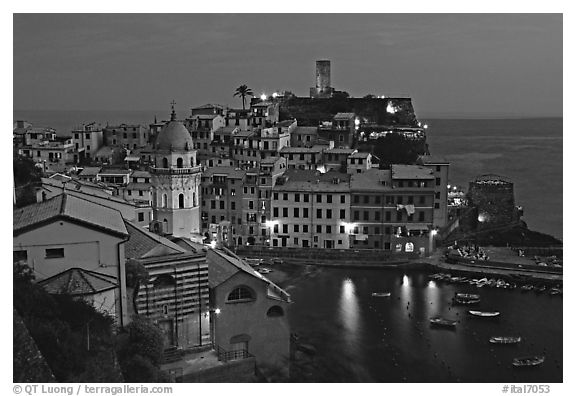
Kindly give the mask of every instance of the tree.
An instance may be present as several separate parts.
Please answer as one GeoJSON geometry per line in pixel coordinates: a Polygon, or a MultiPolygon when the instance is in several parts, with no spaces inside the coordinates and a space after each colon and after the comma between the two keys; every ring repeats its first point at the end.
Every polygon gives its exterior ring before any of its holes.
{"type": "Polygon", "coordinates": [[[253,92],[252,91],[247,85],[243,84],[237,88],[233,96],[235,97],[238,96],[242,98],[243,110],[245,110],[245,100],[246,96],[254,96],[253,92]]]}
{"type": "Polygon", "coordinates": [[[42,173],[41,171],[31,159],[21,155],[15,155],[13,158],[13,167],[15,191],[17,206],[20,207],[36,202],[35,190],[35,186],[39,184],[41,179],[42,173]]]}

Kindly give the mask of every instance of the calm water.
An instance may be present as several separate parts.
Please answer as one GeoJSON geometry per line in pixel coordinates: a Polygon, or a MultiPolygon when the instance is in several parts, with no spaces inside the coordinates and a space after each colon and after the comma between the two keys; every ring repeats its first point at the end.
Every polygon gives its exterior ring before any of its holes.
{"type": "Polygon", "coordinates": [[[479,175],[492,173],[509,177],[514,182],[516,203],[524,207],[524,219],[531,229],[550,234],[560,239],[563,237],[562,227],[563,159],[562,145],[563,121],[560,117],[537,119],[462,120],[431,120],[427,139],[431,153],[444,156],[451,162],[450,171],[450,181],[467,188],[468,182],[479,175]]]}
{"type": "MultiPolygon", "coordinates": [[[[450,175],[450,182],[467,187],[469,181],[482,174],[491,173],[499,174],[511,178],[515,184],[515,192],[517,204],[525,208],[525,219],[531,229],[547,233],[562,239],[562,133],[563,121],[560,117],[547,119],[449,120],[425,120],[431,126],[428,130],[428,143],[432,154],[445,156],[451,162],[450,175]]],[[[169,109],[153,111],[14,111],[14,119],[24,119],[38,125],[55,127],[60,134],[64,134],[80,123],[96,121],[101,124],[136,123],[147,125],[153,121],[155,114],[160,120],[169,118],[169,109]]],[[[178,114],[182,117],[187,116],[189,109],[180,108],[178,114]]]]}
{"type": "Polygon", "coordinates": [[[456,285],[431,281],[423,272],[390,270],[343,270],[323,269],[314,275],[286,288],[294,300],[289,312],[291,331],[299,334],[302,340],[318,349],[308,380],[321,382],[562,382],[562,297],[551,297],[546,294],[522,293],[518,290],[477,288],[469,285],[456,285]],[[451,307],[451,300],[455,292],[468,292],[481,294],[480,309],[493,309],[501,312],[501,317],[495,320],[469,317],[466,306],[451,307]],[[513,357],[544,353],[547,359],[540,367],[524,369],[511,367],[513,357]],[[438,315],[460,321],[455,330],[429,327],[428,319],[438,315]],[[519,345],[489,345],[489,337],[499,335],[520,335],[523,339],[519,345]],[[391,298],[373,298],[371,293],[377,291],[391,291],[391,298]]]}

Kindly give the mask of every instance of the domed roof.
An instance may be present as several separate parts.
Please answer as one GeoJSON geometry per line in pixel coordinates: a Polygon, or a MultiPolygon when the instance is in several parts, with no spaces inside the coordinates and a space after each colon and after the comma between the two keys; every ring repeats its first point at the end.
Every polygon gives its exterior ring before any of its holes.
{"type": "Polygon", "coordinates": [[[172,111],[171,120],[159,133],[156,139],[155,148],[158,150],[186,151],[194,149],[193,140],[189,132],[181,122],[177,121],[174,109],[172,111]]]}

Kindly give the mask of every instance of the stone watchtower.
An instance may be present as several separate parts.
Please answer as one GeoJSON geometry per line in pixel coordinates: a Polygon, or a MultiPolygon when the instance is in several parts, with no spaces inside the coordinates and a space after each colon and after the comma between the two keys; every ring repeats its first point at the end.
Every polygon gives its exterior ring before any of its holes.
{"type": "Polygon", "coordinates": [[[157,231],[177,237],[191,238],[195,234],[200,234],[200,198],[201,168],[197,161],[192,138],[189,132],[181,122],[176,120],[176,115],[173,102],[170,122],[165,125],[159,133],[153,146],[154,154],[154,164],[150,170],[152,177],[153,210],[156,223],[150,231],[157,231]]]}
{"type": "Polygon", "coordinates": [[[333,90],[331,86],[331,64],[330,60],[317,60],[316,63],[316,86],[310,89],[310,96],[317,98],[328,98],[332,96],[333,90]]]}

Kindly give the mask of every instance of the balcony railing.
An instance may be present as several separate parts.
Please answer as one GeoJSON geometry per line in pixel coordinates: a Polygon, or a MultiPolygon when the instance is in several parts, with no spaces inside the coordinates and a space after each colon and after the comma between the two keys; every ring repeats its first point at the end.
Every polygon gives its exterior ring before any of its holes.
{"type": "Polygon", "coordinates": [[[150,168],[150,172],[154,174],[191,174],[201,172],[202,169],[200,165],[195,167],[173,168],[164,168],[152,167],[150,168]]]}
{"type": "Polygon", "coordinates": [[[227,351],[217,345],[214,346],[218,356],[218,360],[225,363],[229,361],[236,360],[246,359],[254,356],[244,349],[240,350],[227,351]]]}

